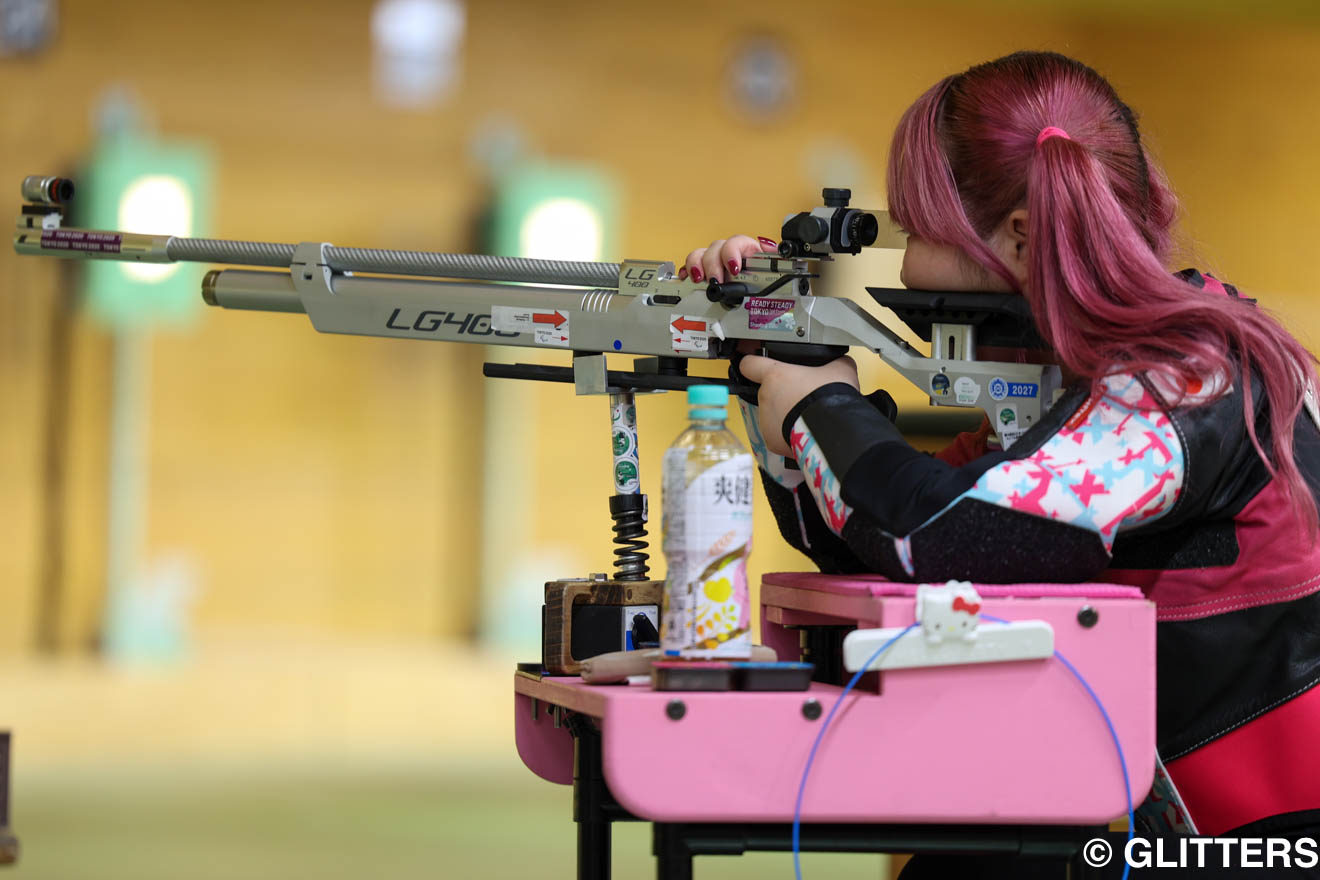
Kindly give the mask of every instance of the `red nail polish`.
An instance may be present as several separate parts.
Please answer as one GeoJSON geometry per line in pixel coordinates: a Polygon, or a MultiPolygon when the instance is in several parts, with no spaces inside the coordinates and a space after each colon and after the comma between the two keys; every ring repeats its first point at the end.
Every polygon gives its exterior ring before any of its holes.
{"type": "Polygon", "coordinates": [[[700,283],[703,278],[703,274],[701,270],[697,268],[693,268],[691,271],[691,281],[695,283],[700,283]]]}
{"type": "Polygon", "coordinates": [[[727,262],[731,275],[735,276],[739,274],[740,268],[738,260],[730,260],[727,262]]]}
{"type": "Polygon", "coordinates": [[[777,249],[777,245],[776,242],[767,238],[758,236],[758,241],[763,247],[763,249],[777,249]]]}
{"type": "Polygon", "coordinates": [[[686,280],[688,273],[687,267],[683,267],[678,270],[678,276],[679,280],[686,280]]]}

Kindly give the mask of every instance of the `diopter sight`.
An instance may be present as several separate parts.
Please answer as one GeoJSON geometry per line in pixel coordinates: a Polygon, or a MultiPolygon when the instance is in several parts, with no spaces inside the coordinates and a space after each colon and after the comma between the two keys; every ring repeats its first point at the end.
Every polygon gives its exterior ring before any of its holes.
{"type": "Polygon", "coordinates": [[[840,188],[825,188],[822,193],[825,206],[790,216],[783,222],[779,251],[784,257],[797,258],[837,253],[858,254],[862,248],[874,244],[879,234],[879,221],[873,213],[848,207],[852,190],[840,188]]]}

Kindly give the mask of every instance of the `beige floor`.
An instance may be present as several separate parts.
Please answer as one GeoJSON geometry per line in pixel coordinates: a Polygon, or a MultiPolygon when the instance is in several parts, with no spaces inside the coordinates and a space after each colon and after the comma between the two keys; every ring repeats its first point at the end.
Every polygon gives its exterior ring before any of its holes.
{"type": "MultiPolygon", "coordinates": [[[[19,866],[0,873],[18,878],[251,878],[392,878],[479,877],[483,880],[572,877],[575,854],[570,789],[541,781],[521,766],[512,747],[511,658],[485,655],[456,646],[330,641],[282,634],[212,634],[200,641],[191,659],[169,668],[111,668],[89,659],[0,665],[0,727],[14,731],[14,827],[24,848],[19,866]]],[[[697,860],[697,878],[792,877],[791,858],[783,854],[754,854],[738,858],[711,857],[697,860]]],[[[614,866],[618,878],[654,877],[648,825],[616,825],[614,866]]],[[[816,855],[805,857],[806,877],[883,878],[888,872],[879,856],[816,855]]]]}
{"type": "Polygon", "coordinates": [[[15,748],[26,766],[64,765],[72,761],[249,758],[296,756],[408,753],[500,756],[512,748],[510,658],[485,656],[458,646],[339,640],[282,634],[226,633],[201,638],[190,657],[169,667],[113,667],[88,657],[0,666],[0,722],[15,730],[15,748]]]}

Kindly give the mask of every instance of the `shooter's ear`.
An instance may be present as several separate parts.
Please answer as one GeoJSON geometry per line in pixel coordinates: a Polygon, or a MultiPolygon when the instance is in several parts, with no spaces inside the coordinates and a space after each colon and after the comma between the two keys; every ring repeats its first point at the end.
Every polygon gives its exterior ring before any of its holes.
{"type": "Polygon", "coordinates": [[[1028,212],[1024,209],[1016,209],[1009,214],[1000,225],[996,235],[999,255],[1018,280],[1020,285],[1024,285],[1028,274],[1028,212]]]}

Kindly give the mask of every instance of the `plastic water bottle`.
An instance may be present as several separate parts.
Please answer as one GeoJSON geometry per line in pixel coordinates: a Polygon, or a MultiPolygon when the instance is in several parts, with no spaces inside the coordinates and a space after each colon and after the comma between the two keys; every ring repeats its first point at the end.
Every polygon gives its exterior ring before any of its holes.
{"type": "Polygon", "coordinates": [[[687,390],[691,424],[666,451],[663,461],[662,504],[663,549],[668,563],[661,631],[661,648],[668,654],[692,659],[749,657],[751,641],[751,614],[746,562],[751,548],[754,466],[752,457],[726,427],[728,388],[721,385],[693,385],[687,390]]]}

